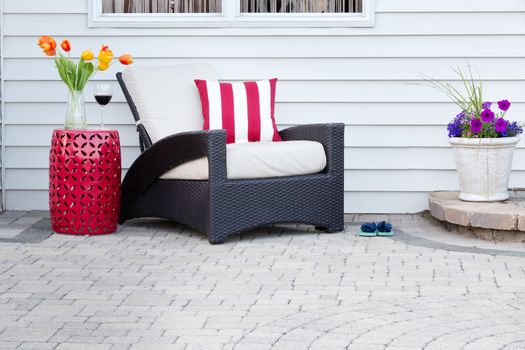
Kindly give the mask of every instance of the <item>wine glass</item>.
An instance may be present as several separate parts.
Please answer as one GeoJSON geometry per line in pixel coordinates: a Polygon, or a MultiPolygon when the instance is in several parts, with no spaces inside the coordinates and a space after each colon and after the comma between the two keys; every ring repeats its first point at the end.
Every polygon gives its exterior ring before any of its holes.
{"type": "Polygon", "coordinates": [[[96,83],[94,91],[94,96],[96,101],[101,107],[101,114],[100,129],[104,129],[104,109],[107,104],[111,101],[112,97],[112,86],[107,83],[96,83]]]}

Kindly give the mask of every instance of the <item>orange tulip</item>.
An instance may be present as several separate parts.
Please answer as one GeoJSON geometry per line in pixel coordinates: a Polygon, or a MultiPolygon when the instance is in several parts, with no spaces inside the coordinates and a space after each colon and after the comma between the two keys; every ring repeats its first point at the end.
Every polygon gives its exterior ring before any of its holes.
{"type": "Polygon", "coordinates": [[[129,65],[133,63],[132,56],[129,54],[123,54],[125,55],[121,55],[119,58],[120,63],[124,65],[129,65]]]}
{"type": "Polygon", "coordinates": [[[112,60],[114,56],[113,52],[110,50],[109,49],[107,45],[103,45],[99,53],[98,59],[100,62],[101,63],[109,64],[112,60]]]}
{"type": "Polygon", "coordinates": [[[54,49],[50,49],[52,50],[44,50],[44,53],[48,56],[55,56],[56,54],[56,50],[54,49]]]}
{"type": "Polygon", "coordinates": [[[66,52],[69,52],[71,49],[71,45],[69,41],[70,40],[64,39],[61,44],[61,48],[66,52]]]}
{"type": "Polygon", "coordinates": [[[56,42],[52,37],[48,36],[41,36],[39,39],[38,44],[42,49],[46,55],[50,56],[54,56],[56,52],[56,42]]]}

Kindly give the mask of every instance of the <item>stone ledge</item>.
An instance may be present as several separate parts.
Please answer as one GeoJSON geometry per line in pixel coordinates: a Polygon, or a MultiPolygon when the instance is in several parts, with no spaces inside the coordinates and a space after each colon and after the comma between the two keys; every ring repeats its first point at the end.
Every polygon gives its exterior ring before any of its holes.
{"type": "Polygon", "coordinates": [[[431,215],[438,220],[461,226],[494,230],[507,231],[525,231],[525,193],[516,191],[512,192],[510,200],[499,202],[466,202],[458,199],[459,192],[443,191],[429,193],[429,210],[431,215]]]}

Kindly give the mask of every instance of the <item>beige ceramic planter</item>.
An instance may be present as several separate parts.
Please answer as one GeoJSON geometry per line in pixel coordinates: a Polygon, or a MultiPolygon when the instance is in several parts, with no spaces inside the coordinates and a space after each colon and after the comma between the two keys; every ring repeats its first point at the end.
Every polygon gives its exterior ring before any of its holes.
{"type": "Polygon", "coordinates": [[[454,150],[456,165],[459,176],[461,192],[459,198],[466,201],[501,201],[509,198],[508,190],[508,186],[511,169],[514,150],[516,145],[521,137],[507,137],[505,138],[491,138],[481,139],[459,138],[449,138],[449,142],[452,146],[454,150]]]}

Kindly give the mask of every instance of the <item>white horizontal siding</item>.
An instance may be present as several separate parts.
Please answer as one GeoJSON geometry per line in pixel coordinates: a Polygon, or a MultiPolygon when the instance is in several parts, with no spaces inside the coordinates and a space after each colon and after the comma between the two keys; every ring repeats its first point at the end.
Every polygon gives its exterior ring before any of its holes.
{"type": "MultiPolygon", "coordinates": [[[[444,126],[456,114],[456,107],[451,102],[437,103],[395,102],[391,103],[343,102],[277,102],[275,113],[279,122],[285,122],[289,124],[300,124],[307,120],[313,123],[320,123],[328,121],[335,122],[343,122],[349,125],[437,125],[444,126]]],[[[10,124],[46,124],[58,125],[64,122],[65,106],[64,102],[47,102],[10,102],[7,106],[6,122],[10,124]]],[[[106,107],[108,120],[114,125],[130,124],[130,115],[129,108],[125,102],[113,102],[106,107]]],[[[86,103],[88,120],[93,123],[97,123],[100,111],[98,105],[92,101],[86,103]]],[[[512,110],[509,115],[521,120],[525,119],[525,103],[512,103],[512,110]]]]}
{"type": "MultiPolygon", "coordinates": [[[[410,147],[419,147],[448,148],[448,141],[446,135],[443,131],[446,127],[439,125],[348,125],[345,130],[345,146],[352,148],[356,147],[367,148],[410,147]],[[406,142],[410,142],[409,146],[406,142]]],[[[6,132],[5,145],[22,147],[25,146],[43,146],[47,147],[50,143],[50,139],[53,129],[61,127],[63,125],[42,125],[6,124],[6,132]],[[29,134],[33,135],[29,138],[21,136],[29,134]]],[[[121,145],[126,146],[134,146],[138,145],[137,137],[134,125],[112,125],[109,119],[106,127],[119,129],[121,145]]],[[[517,146],[518,149],[525,148],[525,139],[521,139],[517,146]]],[[[286,126],[278,125],[281,130],[286,126]]],[[[90,118],[90,121],[96,121],[96,118],[90,118]]],[[[327,118],[326,122],[332,122],[327,118]]]]}
{"type": "MultiPolygon", "coordinates": [[[[96,48],[106,42],[111,42],[114,52],[131,52],[139,58],[168,58],[173,57],[196,58],[251,58],[255,57],[274,58],[301,58],[305,57],[316,58],[351,57],[370,58],[424,57],[455,58],[461,59],[465,57],[525,57],[525,45],[518,45],[525,41],[525,35],[482,35],[477,36],[463,35],[406,36],[336,36],[332,35],[318,36],[221,36],[217,37],[199,36],[123,36],[116,37],[84,36],[74,38],[74,46],[84,48],[88,47],[96,48]],[[314,39],[316,46],[311,46],[314,39]]],[[[42,54],[35,45],[35,37],[25,36],[5,36],[5,58],[33,58],[38,57],[42,54]]],[[[521,15],[525,17],[525,12],[521,15]]]]}
{"type": "MultiPolygon", "coordinates": [[[[248,78],[255,79],[263,79],[276,75],[280,80],[335,81],[404,81],[421,80],[421,73],[447,80],[457,80],[457,75],[449,68],[460,63],[457,58],[339,58],[256,58],[147,58],[133,57],[136,65],[157,66],[203,62],[208,63],[216,67],[220,78],[239,80],[248,78]]],[[[38,57],[29,58],[9,58],[5,60],[6,70],[6,79],[22,81],[27,80],[57,80],[57,72],[47,57],[38,57]]],[[[468,62],[482,72],[484,80],[523,80],[525,76],[525,66],[522,58],[513,58],[501,57],[497,59],[491,58],[470,58],[468,62]],[[499,65],[498,69],[494,69],[495,64],[499,65]]],[[[114,70],[97,75],[96,80],[114,80],[114,70]]]]}
{"type": "MultiPolygon", "coordinates": [[[[100,44],[108,42],[116,53],[131,52],[137,65],[164,65],[193,62],[210,62],[223,80],[237,80],[279,77],[276,118],[280,128],[296,124],[331,122],[345,122],[345,211],[350,212],[412,212],[427,209],[427,191],[442,189],[456,189],[458,185],[452,153],[447,143],[445,125],[456,113],[457,108],[436,91],[422,85],[421,72],[459,85],[450,67],[468,60],[486,78],[485,95],[493,99],[506,97],[513,102],[510,118],[525,120],[525,1],[461,0],[455,1],[377,0],[376,26],[372,28],[321,29],[307,28],[233,28],[208,29],[130,28],[87,28],[87,0],[5,0],[5,127],[7,207],[11,209],[45,209],[47,205],[47,154],[52,130],[63,123],[65,91],[50,60],[42,55],[35,42],[40,34],[67,36],[72,42],[75,52],[88,47],[96,50],[100,44]]],[[[139,153],[137,137],[128,108],[116,83],[115,96],[106,114],[107,122],[121,132],[124,171],[139,153]]],[[[521,141],[516,152],[511,187],[525,187],[525,143],[521,141]]],[[[89,123],[98,123],[99,110],[92,97],[93,80],[85,90],[89,123]]],[[[97,76],[96,80],[113,80],[118,67],[97,76]]]]}
{"type": "MultiPolygon", "coordinates": [[[[525,34],[525,30],[521,13],[497,13],[491,12],[489,13],[449,13],[447,25],[442,27],[438,33],[429,23],[439,23],[442,19],[442,13],[427,13],[422,16],[416,16],[412,13],[377,13],[376,18],[376,24],[373,31],[366,28],[356,28],[338,29],[331,31],[339,35],[362,36],[426,35],[447,34],[493,35],[502,34],[525,34]]],[[[154,35],[170,36],[174,34],[174,30],[170,28],[156,28],[147,33],[139,28],[128,28],[124,31],[120,28],[86,28],[87,14],[48,14],[44,16],[38,13],[22,13],[20,14],[12,14],[6,18],[6,35],[30,36],[35,35],[31,26],[45,26],[47,33],[51,35],[86,36],[102,35],[123,36],[135,35],[140,37],[154,35]]],[[[308,29],[306,33],[302,30],[292,28],[284,29],[269,29],[279,35],[287,35],[291,34],[303,36],[309,33],[319,33],[319,29],[308,29]]],[[[220,29],[214,34],[215,36],[233,32],[242,36],[255,35],[266,35],[266,32],[259,29],[253,32],[247,32],[243,29],[220,29]]],[[[183,29],[182,33],[186,35],[202,35],[210,30],[201,28],[202,29],[183,29]]],[[[181,34],[178,29],[177,34],[181,34]]]]}
{"type": "MultiPolygon", "coordinates": [[[[322,102],[327,103],[360,102],[372,103],[448,102],[447,98],[441,93],[417,81],[407,81],[403,82],[395,81],[316,81],[280,80],[277,91],[276,102],[322,102]]],[[[5,102],[62,102],[68,93],[62,81],[15,81],[5,80],[5,102]]],[[[501,91],[505,91],[505,97],[512,101],[525,103],[525,80],[520,81],[489,81],[484,84],[483,88],[485,95],[501,96],[501,91]]],[[[90,102],[95,100],[92,93],[96,80],[91,80],[86,86],[85,100],[90,102]]],[[[117,102],[125,102],[124,96],[116,82],[112,90],[114,91],[113,100],[117,102]]],[[[454,86],[459,88],[462,82],[449,82],[454,86]]],[[[286,116],[282,116],[282,121],[286,122],[286,116]]]]}

